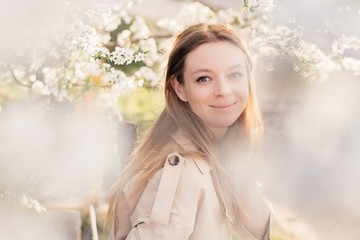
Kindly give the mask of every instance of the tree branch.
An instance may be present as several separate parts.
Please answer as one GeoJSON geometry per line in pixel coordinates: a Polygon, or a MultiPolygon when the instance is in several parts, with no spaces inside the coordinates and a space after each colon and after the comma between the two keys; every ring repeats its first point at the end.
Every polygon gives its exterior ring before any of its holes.
{"type": "Polygon", "coordinates": [[[15,82],[24,87],[31,88],[31,85],[25,84],[20,81],[16,76],[13,70],[13,69],[9,63],[5,62],[15,82]]]}
{"type": "Polygon", "coordinates": [[[174,36],[173,34],[162,34],[156,33],[152,35],[149,37],[156,39],[163,39],[170,38],[174,36]]]}

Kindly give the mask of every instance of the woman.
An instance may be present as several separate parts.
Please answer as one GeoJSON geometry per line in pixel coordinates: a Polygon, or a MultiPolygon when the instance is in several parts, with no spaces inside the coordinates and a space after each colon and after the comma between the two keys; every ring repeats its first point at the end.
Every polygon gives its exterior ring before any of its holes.
{"type": "Polygon", "coordinates": [[[132,154],[130,162],[123,172],[110,202],[109,215],[115,221],[109,239],[150,239],[183,240],[188,239],[229,240],[235,232],[242,239],[268,239],[270,218],[270,210],[252,178],[249,157],[262,129],[262,123],[257,104],[254,81],[251,75],[252,67],[250,58],[242,42],[235,32],[227,25],[217,25],[197,24],[188,28],[178,35],[168,61],[165,88],[166,106],[159,118],[132,154]]]}

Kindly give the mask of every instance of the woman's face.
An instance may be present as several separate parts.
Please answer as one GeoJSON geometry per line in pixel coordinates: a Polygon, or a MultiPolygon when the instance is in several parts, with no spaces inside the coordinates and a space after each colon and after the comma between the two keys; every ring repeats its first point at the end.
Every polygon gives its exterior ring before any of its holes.
{"type": "Polygon", "coordinates": [[[189,53],[185,59],[184,80],[184,84],[180,84],[175,78],[172,81],[173,86],[179,98],[184,101],[188,102],[193,111],[215,135],[217,139],[221,139],[228,129],[239,117],[247,104],[249,92],[249,84],[246,63],[246,57],[243,50],[226,41],[219,41],[221,42],[207,43],[201,45],[189,53]]]}

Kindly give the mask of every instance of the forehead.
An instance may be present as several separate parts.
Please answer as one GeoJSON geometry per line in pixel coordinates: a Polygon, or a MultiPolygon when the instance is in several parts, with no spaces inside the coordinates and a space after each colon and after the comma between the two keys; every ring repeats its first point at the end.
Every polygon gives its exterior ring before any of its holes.
{"type": "Polygon", "coordinates": [[[193,71],[204,68],[212,70],[222,69],[226,69],[232,67],[236,65],[242,66],[244,69],[246,66],[246,57],[244,51],[240,48],[229,42],[225,41],[216,42],[206,43],[199,46],[193,50],[186,56],[185,63],[185,71],[193,71]]]}

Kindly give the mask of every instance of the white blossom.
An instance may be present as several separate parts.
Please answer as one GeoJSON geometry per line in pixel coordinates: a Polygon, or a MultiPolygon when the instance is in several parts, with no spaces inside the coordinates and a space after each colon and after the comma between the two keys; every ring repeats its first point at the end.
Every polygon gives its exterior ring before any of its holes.
{"type": "Polygon", "coordinates": [[[33,83],[37,80],[36,77],[36,76],[37,75],[33,74],[29,76],[29,81],[33,83]]]}
{"type": "Polygon", "coordinates": [[[141,52],[137,52],[139,53],[136,53],[134,57],[134,61],[137,62],[144,61],[145,57],[145,54],[141,52]]]}
{"type": "MultiPolygon", "coordinates": [[[[256,59],[269,59],[270,62],[275,57],[279,57],[288,59],[292,62],[294,71],[299,72],[304,78],[315,79],[323,79],[328,77],[331,72],[339,70],[339,65],[333,61],[332,56],[326,54],[314,44],[307,42],[301,38],[301,33],[296,29],[291,29],[283,25],[277,26],[272,29],[270,25],[264,25],[266,24],[260,26],[259,30],[249,44],[256,49],[256,59]]],[[[269,63],[265,61],[264,66],[268,69],[273,70],[273,67],[269,63]]]]}
{"type": "Polygon", "coordinates": [[[122,31],[117,35],[117,41],[119,45],[119,46],[124,47],[130,47],[130,41],[131,31],[127,29],[126,29],[122,31]]]}
{"type": "Polygon", "coordinates": [[[101,39],[100,35],[96,32],[95,28],[91,27],[92,26],[87,25],[80,21],[76,22],[78,23],[72,24],[68,27],[68,29],[69,35],[71,39],[71,43],[74,47],[78,48],[88,55],[88,56],[92,56],[98,53],[99,49],[101,46],[101,39]]]}
{"type": "Polygon", "coordinates": [[[105,27],[105,31],[111,32],[112,31],[116,30],[119,25],[120,25],[121,21],[121,19],[117,16],[112,16],[110,17],[109,17],[107,25],[105,27]]]}
{"type": "Polygon", "coordinates": [[[102,66],[104,70],[109,71],[110,71],[111,65],[107,63],[103,63],[102,66]]]}
{"type": "Polygon", "coordinates": [[[111,38],[111,36],[109,32],[106,32],[98,35],[99,37],[99,39],[102,44],[106,44],[106,43],[110,42],[111,38]]]}
{"type": "Polygon", "coordinates": [[[130,30],[133,34],[133,38],[136,40],[141,39],[145,39],[149,37],[150,33],[150,31],[148,27],[145,22],[145,21],[142,17],[136,16],[134,19],[134,20],[130,27],[130,30]]]}
{"type": "Polygon", "coordinates": [[[342,35],[334,41],[332,45],[333,52],[337,55],[342,55],[345,51],[349,49],[360,50],[360,39],[357,38],[353,36],[349,37],[349,36],[342,35]]]}
{"type": "Polygon", "coordinates": [[[360,74],[360,60],[353,58],[348,57],[344,57],[341,62],[344,68],[348,71],[349,71],[353,72],[355,76],[359,76],[360,74]]]}
{"type": "Polygon", "coordinates": [[[127,78],[125,73],[119,70],[117,70],[113,68],[111,68],[109,72],[106,72],[103,76],[104,83],[105,82],[112,84],[118,83],[126,80],[127,78]]]}
{"type": "MultiPolygon", "coordinates": [[[[157,62],[163,58],[158,54],[158,46],[154,38],[147,38],[149,39],[144,39],[139,42],[139,47],[140,51],[145,52],[147,53],[144,61],[146,65],[150,66],[150,67],[154,65],[157,62]]],[[[168,45],[167,45],[168,47],[170,46],[168,45]]]]}
{"type": "Polygon", "coordinates": [[[74,71],[75,77],[73,81],[76,82],[78,78],[79,79],[82,80],[86,78],[87,76],[88,75],[84,72],[82,66],[83,68],[82,63],[76,63],[75,66],[75,73],[74,71]],[[76,77],[76,81],[75,79],[76,77]]]}
{"type": "Polygon", "coordinates": [[[23,79],[25,77],[26,73],[24,68],[20,66],[16,68],[13,70],[13,72],[14,74],[17,79],[23,79]]]}
{"type": "Polygon", "coordinates": [[[230,24],[236,22],[236,21],[241,22],[245,21],[244,20],[242,14],[238,11],[236,11],[232,9],[225,9],[227,10],[220,9],[217,14],[218,22],[222,23],[226,23],[230,24]]]}
{"type": "MultiPolygon", "coordinates": [[[[43,65],[46,58],[46,54],[44,54],[44,52],[37,50],[33,49],[32,51],[29,51],[29,58],[31,59],[31,63],[30,68],[32,71],[38,71],[43,65]]],[[[54,54],[48,54],[51,55],[57,55],[55,54],[53,53],[57,50],[54,50],[54,47],[52,48],[49,47],[50,51],[50,53],[52,53],[54,54]]]]}
{"type": "Polygon", "coordinates": [[[50,95],[57,96],[59,92],[59,80],[57,72],[57,70],[53,68],[46,67],[45,69],[44,67],[42,71],[44,75],[44,86],[42,94],[45,95],[50,95]]]}
{"type": "Polygon", "coordinates": [[[208,7],[198,2],[195,2],[190,4],[184,5],[179,12],[175,17],[170,19],[168,18],[160,19],[157,23],[158,26],[163,28],[174,34],[179,32],[186,27],[193,24],[203,22],[212,23],[216,22],[215,13],[208,7]]]}
{"type": "Polygon", "coordinates": [[[130,24],[133,18],[129,14],[134,6],[138,0],[120,0],[122,1],[110,2],[99,2],[92,4],[91,8],[87,11],[87,15],[91,21],[90,24],[94,26],[98,29],[103,29],[109,32],[116,30],[119,25],[123,22],[126,24],[130,24]]]}
{"type": "Polygon", "coordinates": [[[111,59],[116,65],[131,64],[134,59],[134,52],[132,49],[128,48],[116,47],[114,51],[111,54],[110,60],[111,59]]]}
{"type": "Polygon", "coordinates": [[[98,51],[97,54],[99,54],[100,57],[105,58],[109,57],[110,56],[110,52],[109,49],[108,49],[104,47],[99,47],[97,51],[98,51]]]}
{"type": "Polygon", "coordinates": [[[64,89],[60,89],[57,95],[55,96],[57,101],[59,102],[63,102],[66,99],[71,100],[69,101],[73,100],[69,97],[68,93],[69,92],[64,89]]]}
{"type": "Polygon", "coordinates": [[[99,29],[104,29],[107,31],[112,31],[116,29],[121,22],[121,20],[120,16],[118,16],[117,12],[114,11],[111,6],[108,5],[103,3],[97,3],[92,5],[90,9],[86,12],[87,16],[91,19],[91,24],[95,26],[99,29]]]}
{"type": "Polygon", "coordinates": [[[112,85],[111,90],[112,93],[118,96],[119,96],[129,91],[136,89],[136,85],[133,77],[124,77],[120,83],[120,81],[112,85]]]}
{"type": "Polygon", "coordinates": [[[101,72],[100,65],[101,64],[96,61],[92,61],[88,62],[80,62],[75,64],[75,76],[79,79],[84,79],[90,75],[95,76],[95,77],[100,75],[101,72]]]}
{"type": "Polygon", "coordinates": [[[158,26],[165,29],[170,32],[170,33],[175,34],[181,31],[185,26],[181,25],[177,22],[180,22],[174,19],[164,18],[159,20],[158,19],[157,24],[158,26]]]}
{"type": "Polygon", "coordinates": [[[274,8],[274,0],[260,0],[259,3],[259,7],[263,12],[268,14],[272,12],[274,8]]]}
{"type": "Polygon", "coordinates": [[[141,67],[135,74],[136,77],[140,79],[144,79],[146,81],[150,83],[150,86],[156,86],[158,83],[160,79],[159,75],[154,72],[151,68],[147,67],[141,67]]]}
{"type": "Polygon", "coordinates": [[[33,91],[37,93],[42,94],[44,90],[44,86],[45,86],[43,82],[38,80],[34,82],[31,87],[33,91]]]}
{"type": "Polygon", "coordinates": [[[329,73],[336,70],[337,65],[333,62],[331,58],[322,52],[316,45],[300,40],[294,49],[291,51],[294,57],[294,66],[296,70],[298,68],[303,77],[315,77],[320,74],[320,77],[327,77],[329,73]]]}
{"type": "Polygon", "coordinates": [[[140,41],[139,40],[139,44],[141,51],[146,52],[150,52],[152,54],[157,53],[157,44],[154,38],[147,38],[149,39],[144,39],[140,41]]]}
{"type": "Polygon", "coordinates": [[[272,57],[277,56],[279,55],[279,51],[275,48],[272,46],[264,46],[259,49],[259,54],[261,54],[263,56],[268,57],[266,56],[270,56],[272,57]]]}
{"type": "Polygon", "coordinates": [[[254,11],[258,9],[262,10],[265,13],[270,13],[273,11],[274,5],[273,0],[247,0],[247,4],[245,6],[249,8],[251,10],[249,11],[254,11]]]}
{"type": "Polygon", "coordinates": [[[120,15],[123,20],[125,24],[130,24],[133,18],[127,13],[129,12],[125,10],[121,10],[123,11],[120,11],[120,15]]]}

